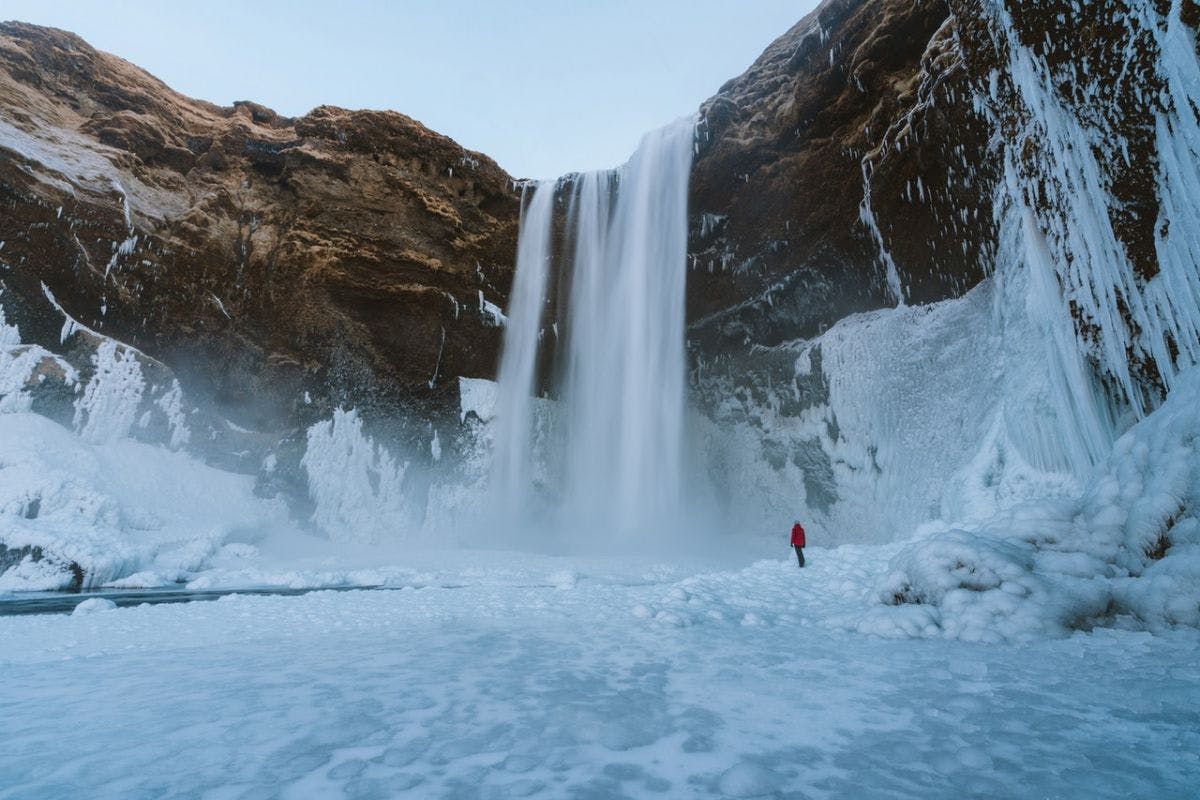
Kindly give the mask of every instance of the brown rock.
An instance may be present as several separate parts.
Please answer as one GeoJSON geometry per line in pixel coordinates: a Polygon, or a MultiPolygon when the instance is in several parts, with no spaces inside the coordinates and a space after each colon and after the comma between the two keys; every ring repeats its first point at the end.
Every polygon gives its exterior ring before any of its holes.
{"type": "Polygon", "coordinates": [[[121,59],[95,50],[70,33],[18,23],[0,24],[0,260],[0,289],[26,340],[55,345],[60,323],[41,300],[44,283],[68,312],[87,326],[135,346],[172,367],[192,399],[210,398],[223,415],[249,428],[281,431],[306,424],[340,403],[390,413],[408,409],[425,418],[450,406],[455,376],[492,376],[502,333],[480,311],[479,293],[501,305],[511,279],[518,209],[511,179],[496,164],[398,113],[319,108],[294,121],[250,101],[224,108],[185,97],[121,59]]]}
{"type": "Polygon", "coordinates": [[[957,48],[953,21],[944,2],[828,0],[774,43],[742,76],[728,83],[701,108],[701,150],[695,165],[692,193],[692,271],[689,276],[689,339],[698,355],[709,358],[818,333],[848,314],[895,303],[887,283],[887,258],[895,263],[905,303],[927,302],[960,295],[983,277],[992,245],[990,193],[996,163],[987,148],[988,130],[969,102],[970,79],[957,48]],[[878,242],[862,218],[865,196],[882,238],[878,242]]]}

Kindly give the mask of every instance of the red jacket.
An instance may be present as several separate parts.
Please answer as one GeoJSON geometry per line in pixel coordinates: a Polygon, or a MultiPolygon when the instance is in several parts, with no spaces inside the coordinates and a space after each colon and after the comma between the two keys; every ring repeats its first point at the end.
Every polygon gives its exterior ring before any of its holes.
{"type": "Polygon", "coordinates": [[[802,526],[797,522],[793,527],[791,533],[791,545],[794,547],[806,547],[805,532],[802,526]]]}

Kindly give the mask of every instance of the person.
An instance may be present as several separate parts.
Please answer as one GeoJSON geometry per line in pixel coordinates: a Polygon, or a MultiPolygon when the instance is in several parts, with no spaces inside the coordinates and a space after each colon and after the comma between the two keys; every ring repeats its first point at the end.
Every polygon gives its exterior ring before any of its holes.
{"type": "Polygon", "coordinates": [[[791,544],[794,548],[798,559],[798,564],[801,569],[805,566],[805,560],[803,550],[806,544],[805,533],[804,529],[799,521],[795,521],[791,533],[791,544]]]}

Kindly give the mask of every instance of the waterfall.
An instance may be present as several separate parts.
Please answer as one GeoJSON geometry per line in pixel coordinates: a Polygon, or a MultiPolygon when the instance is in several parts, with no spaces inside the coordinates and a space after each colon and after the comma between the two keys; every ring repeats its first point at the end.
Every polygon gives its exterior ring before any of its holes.
{"type": "Polygon", "coordinates": [[[545,462],[562,466],[558,478],[547,487],[561,524],[573,529],[628,534],[677,522],[682,503],[683,421],[685,404],[684,292],[686,280],[687,194],[694,139],[694,119],[688,118],[647,135],[629,161],[619,169],[572,175],[558,184],[566,196],[566,232],[557,259],[551,255],[556,183],[538,183],[522,217],[516,275],[501,366],[493,488],[502,495],[502,508],[516,512],[516,522],[528,522],[536,450],[545,462]],[[560,347],[552,384],[559,400],[554,409],[557,424],[540,426],[550,438],[535,448],[538,421],[533,398],[541,345],[547,341],[543,319],[551,268],[558,279],[562,320],[550,340],[560,347]]]}
{"type": "Polygon", "coordinates": [[[492,483],[499,512],[507,518],[515,518],[530,502],[529,478],[532,467],[534,409],[533,399],[541,326],[549,268],[555,187],[553,182],[540,182],[527,187],[523,195],[517,258],[518,268],[512,288],[499,375],[500,392],[497,399],[497,425],[492,483]]]}

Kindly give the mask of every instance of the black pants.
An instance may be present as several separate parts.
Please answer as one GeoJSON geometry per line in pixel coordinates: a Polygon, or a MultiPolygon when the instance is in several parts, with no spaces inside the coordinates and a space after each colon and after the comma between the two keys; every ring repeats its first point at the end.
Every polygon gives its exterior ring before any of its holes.
{"type": "Polygon", "coordinates": [[[794,546],[798,560],[799,567],[803,568],[805,565],[805,559],[803,553],[803,547],[799,546],[794,546]]]}

